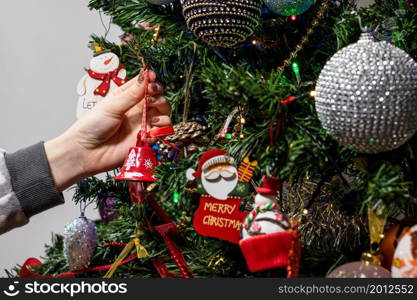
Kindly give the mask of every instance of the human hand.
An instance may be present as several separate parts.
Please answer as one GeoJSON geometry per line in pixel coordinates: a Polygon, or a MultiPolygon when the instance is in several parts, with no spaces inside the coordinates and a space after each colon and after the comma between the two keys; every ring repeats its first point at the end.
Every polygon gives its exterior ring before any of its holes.
{"type": "Polygon", "coordinates": [[[136,144],[137,134],[140,129],[143,109],[143,98],[147,87],[149,96],[147,118],[148,130],[171,125],[171,120],[169,116],[171,111],[167,99],[162,95],[163,89],[161,85],[155,81],[156,77],[154,72],[148,71],[149,85],[145,87],[143,74],[132,79],[124,85],[114,90],[104,99],[96,105],[94,109],[79,120],[62,135],[45,143],[45,149],[54,179],[59,191],[61,191],[83,178],[118,167],[122,164],[129,148],[136,144]]]}

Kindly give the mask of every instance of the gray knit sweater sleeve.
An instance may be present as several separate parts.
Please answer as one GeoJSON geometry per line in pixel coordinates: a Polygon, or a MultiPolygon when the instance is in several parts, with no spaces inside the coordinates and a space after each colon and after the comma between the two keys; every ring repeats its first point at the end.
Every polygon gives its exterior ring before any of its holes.
{"type": "Polygon", "coordinates": [[[45,152],[43,143],[39,143],[10,154],[9,154],[0,149],[0,234],[27,223],[30,217],[41,212],[64,202],[62,194],[58,192],[52,177],[48,161],[45,152]]]}

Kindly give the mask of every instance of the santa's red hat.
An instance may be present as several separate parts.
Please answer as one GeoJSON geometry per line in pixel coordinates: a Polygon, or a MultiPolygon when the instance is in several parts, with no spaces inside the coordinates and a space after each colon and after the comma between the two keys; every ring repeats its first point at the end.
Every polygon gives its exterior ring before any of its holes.
{"type": "Polygon", "coordinates": [[[272,195],[276,196],[281,186],[281,182],[277,179],[274,177],[268,177],[264,175],[262,178],[262,186],[256,188],[257,193],[264,195],[272,195]]]}
{"type": "Polygon", "coordinates": [[[219,149],[211,149],[202,155],[199,160],[197,172],[193,169],[187,169],[187,179],[192,180],[196,178],[200,178],[203,171],[212,166],[220,164],[226,164],[235,165],[235,161],[229,154],[227,151],[219,149]]]}

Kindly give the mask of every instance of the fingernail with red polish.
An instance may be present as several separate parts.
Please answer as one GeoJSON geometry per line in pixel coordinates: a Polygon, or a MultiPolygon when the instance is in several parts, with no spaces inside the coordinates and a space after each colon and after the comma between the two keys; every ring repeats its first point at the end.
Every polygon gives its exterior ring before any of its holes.
{"type": "Polygon", "coordinates": [[[150,83],[150,90],[153,92],[157,91],[158,85],[156,83],[152,83],[151,85],[150,83]]]}
{"type": "Polygon", "coordinates": [[[158,117],[153,117],[152,119],[152,123],[156,123],[159,122],[160,118],[158,117]]]}

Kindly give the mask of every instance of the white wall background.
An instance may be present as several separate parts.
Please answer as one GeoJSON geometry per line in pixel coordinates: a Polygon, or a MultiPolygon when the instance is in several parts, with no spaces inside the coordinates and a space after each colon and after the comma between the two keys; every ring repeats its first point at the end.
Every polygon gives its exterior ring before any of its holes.
{"type": "MultiPolygon", "coordinates": [[[[88,0],[0,0],[0,147],[11,152],[42,140],[47,140],[60,134],[75,121],[75,107],[77,99],[75,88],[80,77],[84,74],[83,67],[87,67],[92,54],[87,45],[91,33],[105,34],[98,13],[89,11],[87,7],[88,0]]],[[[50,242],[51,232],[61,233],[65,225],[79,215],[79,210],[71,201],[71,191],[65,192],[66,204],[33,217],[28,225],[0,236],[0,277],[4,276],[4,270],[21,263],[28,257],[41,257],[45,244],[50,242]]],[[[118,41],[119,30],[114,24],[108,38],[113,41],[118,41]]],[[[97,217],[97,213],[91,210],[87,215],[91,218],[97,217]]],[[[360,0],[361,5],[368,5],[373,0],[360,0]]],[[[105,18],[106,25],[109,20],[105,18]]]]}
{"type": "MultiPolygon", "coordinates": [[[[47,140],[60,134],[75,121],[75,106],[78,98],[75,89],[78,81],[84,74],[83,67],[88,67],[92,52],[88,48],[89,36],[93,33],[104,35],[104,30],[97,12],[90,12],[87,6],[89,0],[0,0],[0,147],[10,152],[42,140],[47,140]]],[[[23,263],[25,259],[32,256],[37,257],[43,255],[44,245],[50,242],[51,232],[61,233],[65,225],[79,215],[79,209],[71,201],[71,191],[65,192],[66,203],[39,215],[33,217],[28,225],[0,236],[0,277],[4,276],[4,269],[23,263]]],[[[119,29],[114,24],[107,39],[118,42],[119,29]]],[[[96,212],[92,211],[86,215],[93,218],[98,216],[96,212]]],[[[105,24],[108,25],[108,19],[104,16],[105,24]]]]}

